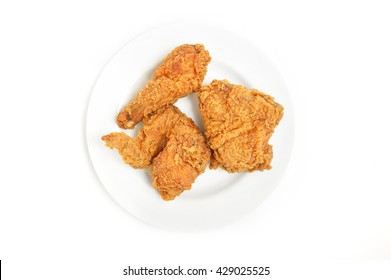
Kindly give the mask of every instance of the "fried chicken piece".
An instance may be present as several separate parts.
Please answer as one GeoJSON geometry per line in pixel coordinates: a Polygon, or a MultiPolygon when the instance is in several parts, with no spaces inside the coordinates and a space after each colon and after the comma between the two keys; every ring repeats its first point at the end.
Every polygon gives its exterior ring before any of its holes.
{"type": "Polygon", "coordinates": [[[191,45],[186,44],[177,47],[166,57],[156,71],[153,77],[148,83],[129,104],[124,107],[117,117],[117,124],[122,128],[132,128],[145,117],[159,108],[165,105],[174,103],[180,98],[199,90],[207,70],[207,66],[211,59],[208,52],[202,44],[191,45]]]}
{"type": "Polygon", "coordinates": [[[168,138],[174,126],[182,115],[176,107],[173,106],[161,107],[157,112],[144,119],[144,126],[139,132],[136,138],[134,139],[123,132],[116,132],[103,136],[102,139],[109,148],[116,148],[119,152],[125,162],[135,168],[147,168],[151,163],[153,158],[159,154],[167,144],[168,138]]]}
{"type": "Polygon", "coordinates": [[[283,115],[283,107],[274,101],[274,98],[254,89],[248,89],[242,86],[231,84],[226,80],[215,80],[210,84],[201,88],[198,94],[199,106],[202,117],[204,121],[206,137],[209,145],[212,150],[212,160],[209,168],[214,169],[220,166],[229,172],[237,172],[270,169],[270,165],[273,155],[272,146],[267,143],[283,115]]]}
{"type": "Polygon", "coordinates": [[[185,190],[189,190],[197,177],[205,171],[206,166],[210,159],[211,152],[203,136],[194,122],[173,105],[169,105],[159,109],[144,121],[144,125],[135,140],[124,133],[112,133],[102,137],[108,147],[117,149],[125,162],[136,168],[145,168],[151,165],[151,169],[150,174],[153,179],[153,185],[160,193],[164,200],[172,200],[185,190]]]}

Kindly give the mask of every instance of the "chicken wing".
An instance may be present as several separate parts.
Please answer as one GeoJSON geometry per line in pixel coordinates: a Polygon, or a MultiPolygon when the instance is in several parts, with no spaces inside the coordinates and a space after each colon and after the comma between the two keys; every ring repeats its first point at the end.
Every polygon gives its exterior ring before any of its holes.
{"type": "Polygon", "coordinates": [[[187,44],[176,47],[165,59],[156,71],[153,77],[148,83],[129,104],[124,107],[117,117],[117,124],[122,128],[132,128],[146,116],[155,111],[162,106],[175,103],[180,98],[199,90],[207,70],[207,66],[211,59],[208,52],[202,44],[191,45],[187,44]]]}
{"type": "Polygon", "coordinates": [[[125,162],[136,168],[147,168],[151,163],[153,158],[159,154],[167,144],[168,138],[173,127],[181,116],[178,109],[177,109],[172,106],[168,106],[160,109],[154,114],[144,119],[144,127],[139,132],[135,140],[123,132],[115,132],[102,137],[105,142],[106,146],[117,149],[125,162]]]}
{"type": "Polygon", "coordinates": [[[242,86],[231,84],[226,80],[215,80],[210,84],[201,88],[198,94],[199,106],[202,117],[204,121],[206,137],[209,145],[212,150],[212,160],[210,166],[211,170],[220,166],[229,172],[253,171],[258,170],[271,169],[270,165],[273,155],[272,146],[268,142],[283,115],[283,107],[274,101],[274,98],[254,89],[248,89],[242,86]]]}
{"type": "Polygon", "coordinates": [[[169,105],[158,109],[155,113],[150,116],[144,121],[144,125],[135,140],[124,133],[112,133],[102,137],[108,147],[117,149],[125,162],[136,168],[145,168],[151,165],[151,169],[150,174],[153,179],[153,185],[160,193],[164,200],[172,200],[185,190],[189,190],[197,177],[204,172],[206,166],[210,159],[210,150],[203,136],[194,122],[173,105],[169,105]]]}

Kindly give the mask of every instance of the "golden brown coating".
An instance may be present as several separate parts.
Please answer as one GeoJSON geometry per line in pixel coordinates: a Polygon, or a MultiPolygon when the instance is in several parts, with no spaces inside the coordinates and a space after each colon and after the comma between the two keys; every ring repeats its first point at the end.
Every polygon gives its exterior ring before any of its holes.
{"type": "Polygon", "coordinates": [[[123,132],[116,132],[103,136],[102,139],[108,147],[117,149],[125,162],[135,168],[147,168],[151,163],[153,158],[159,154],[167,144],[168,139],[168,135],[170,135],[173,127],[181,116],[178,112],[179,110],[171,106],[161,108],[155,113],[144,119],[144,125],[140,130],[135,140],[123,132]]]}
{"type": "Polygon", "coordinates": [[[179,99],[191,93],[199,90],[207,70],[207,66],[211,59],[208,52],[201,43],[193,45],[186,44],[177,47],[166,57],[156,71],[153,77],[148,83],[128,105],[126,105],[117,117],[117,124],[122,128],[132,128],[145,117],[159,108],[165,105],[174,103],[179,99]]]}
{"type": "Polygon", "coordinates": [[[135,140],[124,133],[112,133],[102,137],[108,147],[117,149],[125,162],[136,168],[145,168],[151,165],[151,170],[150,174],[153,179],[153,185],[160,193],[164,200],[172,200],[185,190],[189,190],[197,177],[204,172],[206,166],[210,159],[210,150],[203,136],[194,122],[173,105],[168,105],[159,109],[144,121],[144,125],[135,140]]]}
{"type": "Polygon", "coordinates": [[[209,145],[213,152],[210,168],[213,169],[219,166],[230,172],[252,171],[259,170],[261,171],[272,168],[270,164],[273,156],[272,146],[267,143],[283,115],[283,107],[274,101],[274,98],[254,89],[248,89],[242,86],[231,84],[226,80],[215,80],[210,84],[201,88],[198,94],[199,106],[202,117],[204,121],[206,137],[209,145]]]}

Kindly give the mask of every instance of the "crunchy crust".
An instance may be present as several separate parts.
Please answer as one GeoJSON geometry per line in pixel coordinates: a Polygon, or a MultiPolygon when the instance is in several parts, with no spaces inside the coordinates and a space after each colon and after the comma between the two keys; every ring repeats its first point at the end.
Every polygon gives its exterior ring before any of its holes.
{"type": "Polygon", "coordinates": [[[271,169],[270,165],[273,155],[272,146],[268,142],[283,115],[283,107],[279,104],[275,102],[273,97],[254,89],[248,89],[242,86],[231,84],[226,80],[214,80],[211,84],[202,87],[198,95],[199,105],[201,115],[204,121],[206,137],[209,145],[213,152],[210,168],[213,169],[220,166],[229,172],[253,171],[258,170],[271,169]]]}
{"type": "Polygon", "coordinates": [[[124,133],[113,133],[103,136],[102,139],[108,147],[117,149],[125,162],[136,168],[145,168],[151,165],[151,169],[150,174],[153,179],[153,185],[160,193],[164,200],[171,200],[180,194],[185,190],[189,190],[197,177],[205,170],[211,154],[210,150],[206,143],[205,139],[194,122],[173,105],[169,105],[159,109],[145,120],[144,125],[135,140],[124,133]]]}
{"type": "Polygon", "coordinates": [[[156,71],[153,77],[148,83],[129,104],[125,106],[117,116],[117,124],[122,128],[132,128],[145,117],[159,108],[165,105],[174,103],[180,98],[199,90],[207,70],[207,66],[211,59],[208,52],[201,43],[193,45],[186,44],[177,47],[166,57],[156,71]]]}

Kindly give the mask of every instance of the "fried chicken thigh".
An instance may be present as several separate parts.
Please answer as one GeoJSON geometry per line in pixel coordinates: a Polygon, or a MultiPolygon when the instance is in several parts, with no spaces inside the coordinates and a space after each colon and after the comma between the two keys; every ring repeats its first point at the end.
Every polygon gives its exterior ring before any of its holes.
{"type": "Polygon", "coordinates": [[[199,106],[202,117],[204,121],[206,137],[209,145],[212,150],[212,160],[209,168],[214,169],[220,166],[229,172],[235,172],[250,171],[270,169],[270,165],[273,155],[272,146],[268,142],[283,115],[283,107],[274,101],[274,98],[254,89],[248,89],[242,86],[231,84],[226,80],[215,80],[210,84],[202,88],[198,94],[199,106]]]}
{"type": "Polygon", "coordinates": [[[124,133],[112,133],[102,137],[108,147],[117,149],[125,162],[136,168],[145,168],[151,165],[151,169],[150,174],[153,179],[153,185],[160,193],[164,200],[172,200],[185,190],[189,190],[197,177],[204,172],[206,166],[210,159],[210,150],[203,136],[194,122],[173,105],[169,105],[161,108],[144,120],[144,125],[135,140],[124,133]]]}
{"type": "Polygon", "coordinates": [[[180,98],[199,90],[207,70],[207,66],[211,59],[208,52],[201,43],[193,45],[186,44],[177,47],[166,57],[156,71],[153,77],[148,83],[128,105],[126,105],[117,117],[117,124],[122,128],[132,128],[145,117],[165,105],[174,103],[180,98]]]}

